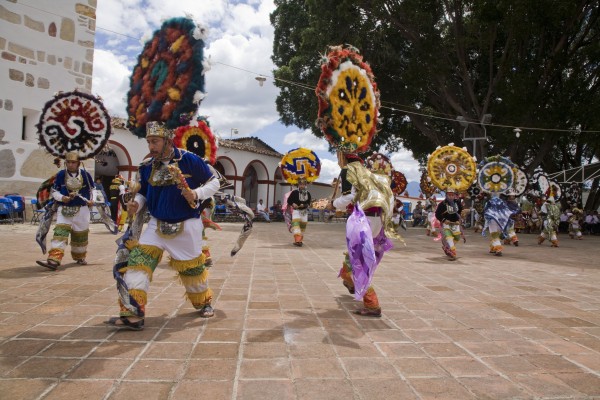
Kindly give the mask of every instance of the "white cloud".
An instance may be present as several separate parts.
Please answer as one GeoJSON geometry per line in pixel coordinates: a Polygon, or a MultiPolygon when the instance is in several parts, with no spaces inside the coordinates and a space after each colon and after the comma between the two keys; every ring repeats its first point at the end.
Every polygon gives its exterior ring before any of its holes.
{"type": "Polygon", "coordinates": [[[137,57],[143,46],[138,41],[144,34],[158,29],[164,19],[192,14],[197,22],[210,26],[204,56],[212,59],[212,68],[206,75],[206,90],[208,95],[199,109],[200,114],[209,116],[213,130],[220,131],[222,135],[228,135],[232,127],[238,127],[241,136],[247,136],[279,120],[274,101],[279,91],[268,78],[261,88],[255,78],[260,74],[270,78],[274,66],[270,58],[272,53],[273,31],[268,15],[275,9],[272,1],[254,1],[250,4],[233,4],[228,1],[200,0],[104,0],[98,3],[97,16],[97,43],[94,64],[94,86],[93,91],[105,99],[105,104],[112,115],[126,116],[126,109],[123,101],[129,89],[129,76],[137,61],[137,57]],[[127,78],[123,84],[123,71],[128,69],[127,78]],[[106,30],[122,34],[114,34],[106,30]]]}
{"type": "Polygon", "coordinates": [[[398,152],[390,154],[390,159],[395,170],[402,172],[405,176],[408,182],[415,181],[420,181],[421,173],[419,170],[419,165],[417,161],[413,158],[412,152],[402,148],[398,152]]]}
{"type": "Polygon", "coordinates": [[[325,159],[321,159],[321,171],[317,182],[320,182],[330,184],[334,179],[338,177],[340,172],[340,168],[336,160],[325,159]]]}
{"type": "MultiPolygon", "coordinates": [[[[322,164],[319,182],[329,183],[340,174],[335,156],[327,152],[328,146],[326,141],[315,137],[308,130],[279,135],[283,127],[279,128],[279,116],[276,110],[275,100],[279,90],[272,83],[272,72],[275,68],[271,60],[274,34],[268,15],[275,9],[273,0],[247,0],[243,3],[234,3],[227,0],[103,0],[98,2],[97,15],[96,47],[94,56],[93,91],[104,99],[104,104],[112,115],[126,117],[126,99],[131,72],[142,49],[139,39],[145,34],[152,34],[165,19],[191,14],[197,22],[209,27],[209,33],[206,41],[205,56],[211,59],[211,70],[206,73],[206,87],[207,95],[199,109],[199,114],[208,116],[213,131],[225,139],[230,137],[232,128],[238,128],[239,137],[255,135],[262,129],[266,136],[276,138],[269,141],[269,145],[285,151],[295,147],[307,147],[319,153],[322,164]],[[261,88],[255,79],[259,74],[268,77],[261,88]]],[[[394,167],[404,173],[409,181],[418,181],[420,177],[417,164],[410,152],[403,150],[390,156],[394,167]]]]}
{"type": "Polygon", "coordinates": [[[306,130],[302,132],[292,132],[285,135],[283,139],[283,144],[288,146],[292,146],[303,147],[308,148],[314,151],[328,151],[328,145],[326,139],[318,138],[311,133],[310,134],[310,130],[306,130]]]}
{"type": "Polygon", "coordinates": [[[94,59],[93,82],[92,92],[102,97],[104,105],[113,116],[126,117],[126,94],[129,87],[129,82],[131,71],[126,67],[121,59],[114,54],[104,50],[96,49],[94,53],[94,59]]]}

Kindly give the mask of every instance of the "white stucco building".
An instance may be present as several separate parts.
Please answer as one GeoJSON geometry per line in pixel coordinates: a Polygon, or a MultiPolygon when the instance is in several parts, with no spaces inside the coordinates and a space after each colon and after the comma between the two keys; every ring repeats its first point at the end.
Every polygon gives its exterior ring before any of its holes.
{"type": "Polygon", "coordinates": [[[51,99],[56,92],[78,90],[89,93],[92,86],[92,77],[96,20],[96,0],[41,0],[22,3],[18,0],[0,1],[0,194],[11,193],[34,194],[40,183],[57,170],[52,162],[53,158],[38,146],[36,127],[44,104],[51,99]]]}

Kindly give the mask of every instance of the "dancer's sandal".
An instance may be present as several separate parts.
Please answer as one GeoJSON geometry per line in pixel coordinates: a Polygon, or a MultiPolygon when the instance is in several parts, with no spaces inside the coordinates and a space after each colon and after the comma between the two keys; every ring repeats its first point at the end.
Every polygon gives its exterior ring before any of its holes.
{"type": "Polygon", "coordinates": [[[366,308],[361,308],[363,309],[356,310],[353,312],[357,315],[363,316],[380,317],[382,316],[382,313],[381,308],[372,309],[366,308]]]}
{"type": "Polygon", "coordinates": [[[355,294],[355,288],[345,281],[343,281],[343,284],[346,288],[350,294],[355,294]]]}
{"type": "Polygon", "coordinates": [[[114,327],[118,329],[137,331],[140,331],[144,329],[144,321],[145,320],[141,319],[135,322],[131,322],[127,317],[112,317],[103,323],[114,327]]]}
{"type": "Polygon", "coordinates": [[[207,304],[200,309],[199,313],[201,318],[209,318],[214,316],[214,310],[210,304],[207,304]]]}
{"type": "Polygon", "coordinates": [[[46,261],[36,261],[37,264],[44,267],[54,271],[56,271],[60,264],[59,262],[52,260],[48,260],[46,261]]]}

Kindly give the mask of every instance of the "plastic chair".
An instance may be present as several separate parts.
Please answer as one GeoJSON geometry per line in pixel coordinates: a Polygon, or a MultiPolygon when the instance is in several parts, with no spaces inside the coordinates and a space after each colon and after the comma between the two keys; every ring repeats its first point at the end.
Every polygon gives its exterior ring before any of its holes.
{"type": "Polygon", "coordinates": [[[24,224],[25,218],[25,205],[26,205],[24,197],[18,194],[8,194],[4,197],[11,199],[13,202],[13,217],[17,222],[17,220],[24,224]]]}
{"type": "Polygon", "coordinates": [[[12,225],[14,222],[14,207],[13,202],[11,199],[4,197],[0,197],[0,222],[10,222],[12,225]]]}
{"type": "Polygon", "coordinates": [[[102,222],[102,219],[100,214],[96,206],[94,206],[90,211],[90,223],[98,223],[102,222]]]}
{"type": "Polygon", "coordinates": [[[31,207],[32,213],[31,224],[36,224],[40,222],[40,218],[43,216],[45,211],[42,209],[38,209],[38,202],[35,198],[31,200],[31,207]]]}

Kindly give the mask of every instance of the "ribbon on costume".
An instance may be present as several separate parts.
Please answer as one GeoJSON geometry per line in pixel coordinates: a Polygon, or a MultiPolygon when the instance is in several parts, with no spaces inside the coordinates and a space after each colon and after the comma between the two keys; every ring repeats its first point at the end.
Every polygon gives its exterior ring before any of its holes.
{"type": "MultiPolygon", "coordinates": [[[[509,207],[505,201],[498,197],[493,197],[487,201],[484,210],[484,216],[486,223],[486,227],[489,223],[489,221],[495,221],[501,229],[502,231],[506,233],[509,224],[511,220],[512,215],[517,213],[509,207]]],[[[485,232],[485,226],[482,233],[485,232]]]]}
{"type": "MultiPolygon", "coordinates": [[[[127,267],[130,251],[137,243],[141,234],[144,221],[144,217],[131,219],[126,231],[116,242],[118,246],[113,267],[113,276],[116,281],[117,290],[122,304],[126,309],[141,317],[144,315],[140,306],[134,298],[129,294],[127,285],[120,270],[127,267]]],[[[145,215],[147,208],[145,203],[142,208],[138,210],[138,214],[145,215]]]]}
{"type": "Polygon", "coordinates": [[[374,273],[382,258],[384,253],[393,247],[392,241],[385,236],[383,227],[375,238],[372,235],[370,224],[368,219],[362,209],[360,203],[356,203],[352,213],[347,220],[346,229],[346,236],[349,259],[352,267],[352,273],[355,290],[354,296],[356,300],[361,300],[370,286],[374,273]]]}

